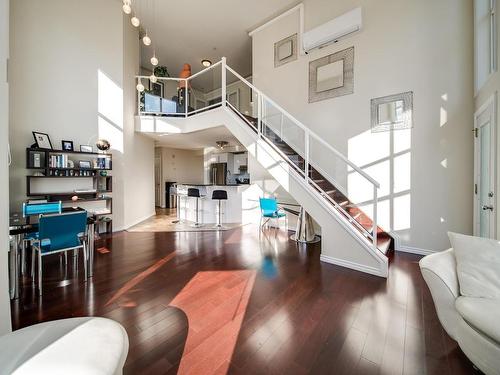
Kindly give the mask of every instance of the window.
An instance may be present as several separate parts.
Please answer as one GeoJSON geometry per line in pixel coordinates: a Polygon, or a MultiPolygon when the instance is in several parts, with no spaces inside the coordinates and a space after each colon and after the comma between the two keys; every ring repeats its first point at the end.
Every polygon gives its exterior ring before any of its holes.
{"type": "Polygon", "coordinates": [[[491,74],[496,71],[497,56],[496,55],[496,17],[495,13],[496,5],[496,0],[474,0],[474,12],[475,56],[475,89],[476,93],[480,90],[489,78],[491,74]]]}

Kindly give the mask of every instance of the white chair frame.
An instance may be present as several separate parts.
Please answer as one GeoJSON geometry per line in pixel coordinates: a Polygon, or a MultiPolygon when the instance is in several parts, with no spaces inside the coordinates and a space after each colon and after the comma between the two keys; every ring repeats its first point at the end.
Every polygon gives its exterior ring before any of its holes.
{"type": "Polygon", "coordinates": [[[46,252],[42,252],[41,248],[41,244],[44,239],[37,239],[32,241],[32,252],[31,275],[34,284],[35,280],[35,259],[39,260],[38,261],[38,285],[39,295],[42,296],[42,284],[43,264],[42,260],[44,256],[65,252],[66,264],[67,262],[67,251],[76,251],[82,249],[84,256],[84,271],[85,283],[88,278],[88,268],[89,256],[86,236],[82,234],[80,237],[81,245],[74,247],[60,249],[53,251],[46,252]]]}

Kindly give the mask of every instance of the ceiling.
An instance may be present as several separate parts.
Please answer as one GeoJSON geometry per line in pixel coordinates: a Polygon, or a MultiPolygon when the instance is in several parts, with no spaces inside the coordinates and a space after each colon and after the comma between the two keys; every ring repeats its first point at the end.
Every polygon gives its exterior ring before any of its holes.
{"type": "Polygon", "coordinates": [[[173,134],[164,135],[160,134],[147,134],[155,140],[156,147],[161,146],[180,149],[192,149],[192,150],[212,147],[216,147],[216,141],[228,141],[229,143],[228,147],[243,147],[225,126],[220,126],[211,128],[200,131],[187,133],[173,134]]]}
{"type": "Polygon", "coordinates": [[[133,0],[132,5],[133,10],[138,12],[138,16],[141,20],[143,29],[147,29],[153,43],[149,48],[141,44],[141,63],[144,68],[151,69],[150,59],[153,54],[153,48],[156,42],[156,53],[161,65],[166,65],[171,76],[178,77],[184,63],[190,63],[194,74],[202,69],[201,60],[206,58],[215,63],[225,56],[228,64],[243,76],[247,76],[252,73],[251,60],[251,39],[247,34],[251,30],[300,2],[296,0],[217,0],[213,1],[191,0],[176,1],[154,0],[133,0]]]}

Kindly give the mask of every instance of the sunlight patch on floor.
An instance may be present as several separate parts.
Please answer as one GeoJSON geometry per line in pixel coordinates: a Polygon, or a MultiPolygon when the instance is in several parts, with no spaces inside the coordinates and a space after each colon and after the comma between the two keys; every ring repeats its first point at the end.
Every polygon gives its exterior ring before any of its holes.
{"type": "Polygon", "coordinates": [[[179,308],[186,314],[189,324],[188,336],[177,374],[181,375],[190,374],[226,374],[238,337],[253,287],[256,274],[256,270],[240,270],[236,271],[209,271],[197,273],[169,305],[179,308]]]}

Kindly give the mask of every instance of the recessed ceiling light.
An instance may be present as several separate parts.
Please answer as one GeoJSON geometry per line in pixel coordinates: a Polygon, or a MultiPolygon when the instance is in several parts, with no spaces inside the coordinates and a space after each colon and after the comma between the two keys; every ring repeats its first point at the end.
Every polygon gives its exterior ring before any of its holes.
{"type": "Polygon", "coordinates": [[[229,145],[229,142],[225,141],[216,141],[216,145],[222,150],[227,146],[229,145]]]}
{"type": "Polygon", "coordinates": [[[203,59],[201,62],[201,64],[205,67],[209,67],[213,64],[212,63],[211,61],[207,59],[203,59]]]}

